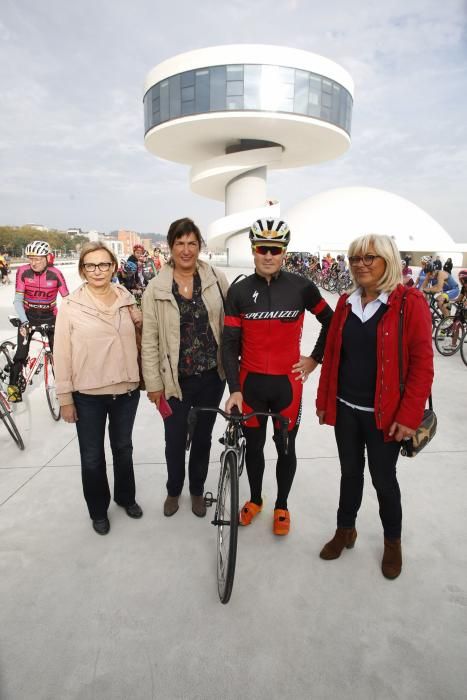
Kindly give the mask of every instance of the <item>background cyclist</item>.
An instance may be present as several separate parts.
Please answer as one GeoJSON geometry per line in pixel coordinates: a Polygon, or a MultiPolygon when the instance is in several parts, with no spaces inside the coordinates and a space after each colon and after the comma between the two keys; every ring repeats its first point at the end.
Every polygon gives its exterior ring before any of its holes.
{"type": "Polygon", "coordinates": [[[419,290],[424,282],[426,274],[426,265],[430,263],[432,259],[430,255],[426,255],[421,257],[421,268],[419,273],[415,282],[415,287],[419,290]]]}
{"type": "Polygon", "coordinates": [[[438,306],[445,317],[449,316],[449,301],[453,300],[459,296],[459,285],[452,275],[442,270],[434,269],[433,264],[428,262],[425,267],[426,276],[420,290],[427,294],[431,294],[435,296],[438,306]]]}
{"type": "Polygon", "coordinates": [[[69,294],[64,277],[61,272],[53,266],[48,265],[48,256],[51,251],[48,243],[43,241],[33,241],[26,246],[25,253],[29,260],[28,264],[20,266],[17,271],[15,289],[14,306],[21,323],[18,329],[17,348],[10,373],[10,384],[7,390],[9,401],[18,402],[22,400],[21,389],[18,385],[20,374],[28,356],[30,342],[32,335],[30,327],[42,324],[51,326],[47,332],[51,350],[53,350],[53,342],[55,319],[57,312],[56,300],[58,292],[64,297],[69,294]]]}
{"type": "MultiPolygon", "coordinates": [[[[278,455],[276,470],[278,489],[274,512],[273,532],[277,535],[285,535],[289,533],[290,521],[287,500],[296,470],[295,440],[300,420],[303,383],[322,360],[326,335],[332,316],[332,311],[314,283],[304,277],[280,269],[291,237],[288,225],[282,220],[257,220],[252,226],[249,233],[255,265],[255,273],[230,287],[227,297],[223,341],[223,362],[231,395],[226,404],[226,411],[230,412],[235,405],[243,414],[254,410],[277,412],[289,418],[289,434],[288,455],[284,451],[283,441],[278,426],[274,426],[274,440],[278,455]],[[323,327],[310,357],[300,355],[300,345],[305,309],[316,315],[323,327]]],[[[248,525],[262,508],[262,483],[265,464],[263,451],[266,435],[267,417],[248,420],[244,429],[246,441],[246,466],[252,498],[245,504],[240,513],[240,525],[248,525]]]]}

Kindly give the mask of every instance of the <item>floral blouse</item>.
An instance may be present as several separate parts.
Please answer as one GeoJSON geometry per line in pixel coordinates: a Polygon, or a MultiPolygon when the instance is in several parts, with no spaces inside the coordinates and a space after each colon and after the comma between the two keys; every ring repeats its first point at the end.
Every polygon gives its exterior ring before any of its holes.
{"type": "Polygon", "coordinates": [[[193,294],[192,299],[187,299],[180,294],[178,286],[175,280],[173,282],[172,291],[179,307],[180,315],[180,347],[178,369],[179,376],[186,377],[199,374],[217,367],[217,344],[210,326],[208,314],[201,295],[201,278],[196,272],[193,282],[193,294]]]}

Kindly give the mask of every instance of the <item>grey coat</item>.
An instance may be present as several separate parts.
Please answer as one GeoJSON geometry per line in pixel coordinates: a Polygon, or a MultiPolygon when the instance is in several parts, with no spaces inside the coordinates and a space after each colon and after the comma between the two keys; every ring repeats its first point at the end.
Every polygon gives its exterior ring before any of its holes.
{"type": "MultiPolygon", "coordinates": [[[[178,367],[180,344],[180,320],[179,307],[172,292],[173,268],[167,264],[147,287],[143,296],[142,368],[147,392],[164,391],[166,398],[175,397],[182,400],[182,393],[178,379],[178,367]]],[[[202,298],[208,313],[211,328],[218,346],[217,368],[221,379],[225,378],[221,357],[221,346],[224,318],[224,310],[218,282],[225,298],[229,286],[224,273],[199,259],[198,270],[201,281],[202,298]]]]}

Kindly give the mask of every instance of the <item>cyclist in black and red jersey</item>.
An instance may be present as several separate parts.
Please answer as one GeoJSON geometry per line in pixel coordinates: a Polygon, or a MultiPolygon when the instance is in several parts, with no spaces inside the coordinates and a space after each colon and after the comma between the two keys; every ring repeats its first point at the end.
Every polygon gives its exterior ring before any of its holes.
{"type": "Polygon", "coordinates": [[[21,266],[17,269],[14,304],[15,309],[21,322],[18,332],[17,347],[10,373],[10,384],[7,390],[9,401],[18,402],[22,400],[21,390],[18,384],[21,370],[28,356],[30,342],[32,335],[30,327],[46,323],[49,327],[47,333],[51,350],[53,349],[53,341],[55,318],[57,312],[56,299],[59,292],[64,297],[69,294],[63,274],[56,268],[48,264],[48,257],[51,253],[49,243],[42,241],[33,241],[26,246],[25,253],[30,263],[21,266]]]}
{"type": "MultiPolygon", "coordinates": [[[[226,411],[230,412],[235,405],[243,414],[254,410],[278,412],[289,418],[288,454],[285,454],[279,426],[274,425],[274,439],[278,455],[276,471],[278,490],[275,506],[273,532],[278,535],[287,535],[290,527],[290,515],[286,504],[296,470],[295,440],[300,420],[303,383],[322,360],[326,336],[333,312],[312,281],[281,269],[291,234],[286,223],[280,220],[257,220],[252,226],[249,233],[255,265],[255,273],[230,287],[227,297],[223,341],[223,362],[231,395],[226,404],[226,411]],[[300,345],[305,309],[314,314],[323,326],[311,356],[300,355],[300,345]]],[[[256,418],[247,422],[244,431],[246,442],[246,466],[252,497],[240,511],[240,525],[249,525],[262,508],[262,482],[265,464],[263,451],[266,435],[267,418],[256,418]]]]}

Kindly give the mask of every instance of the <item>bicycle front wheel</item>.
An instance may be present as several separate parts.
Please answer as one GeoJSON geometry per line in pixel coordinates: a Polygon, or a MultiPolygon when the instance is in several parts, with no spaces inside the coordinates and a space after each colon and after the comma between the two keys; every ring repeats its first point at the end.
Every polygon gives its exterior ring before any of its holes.
{"type": "Polygon", "coordinates": [[[467,330],[464,330],[464,332],[462,338],[460,352],[462,359],[465,365],[467,366],[467,330]]]}
{"type": "Polygon", "coordinates": [[[52,353],[47,352],[44,357],[44,376],[46,396],[49,409],[52,416],[55,421],[60,420],[60,406],[56,392],[55,378],[52,353]]]}
{"type": "Polygon", "coordinates": [[[434,338],[435,346],[439,353],[445,356],[450,356],[456,353],[461,347],[463,335],[463,327],[461,321],[453,317],[445,317],[439,324],[436,329],[434,338]]]}
{"type": "Polygon", "coordinates": [[[20,433],[16,425],[6,400],[3,394],[0,394],[0,417],[6,427],[8,432],[20,450],[24,450],[24,443],[20,433]]]}
{"type": "Polygon", "coordinates": [[[223,462],[217,504],[217,576],[219,597],[222,603],[226,604],[230,599],[232,591],[235,572],[237,547],[238,527],[238,470],[237,457],[234,452],[228,452],[223,462]]]}

